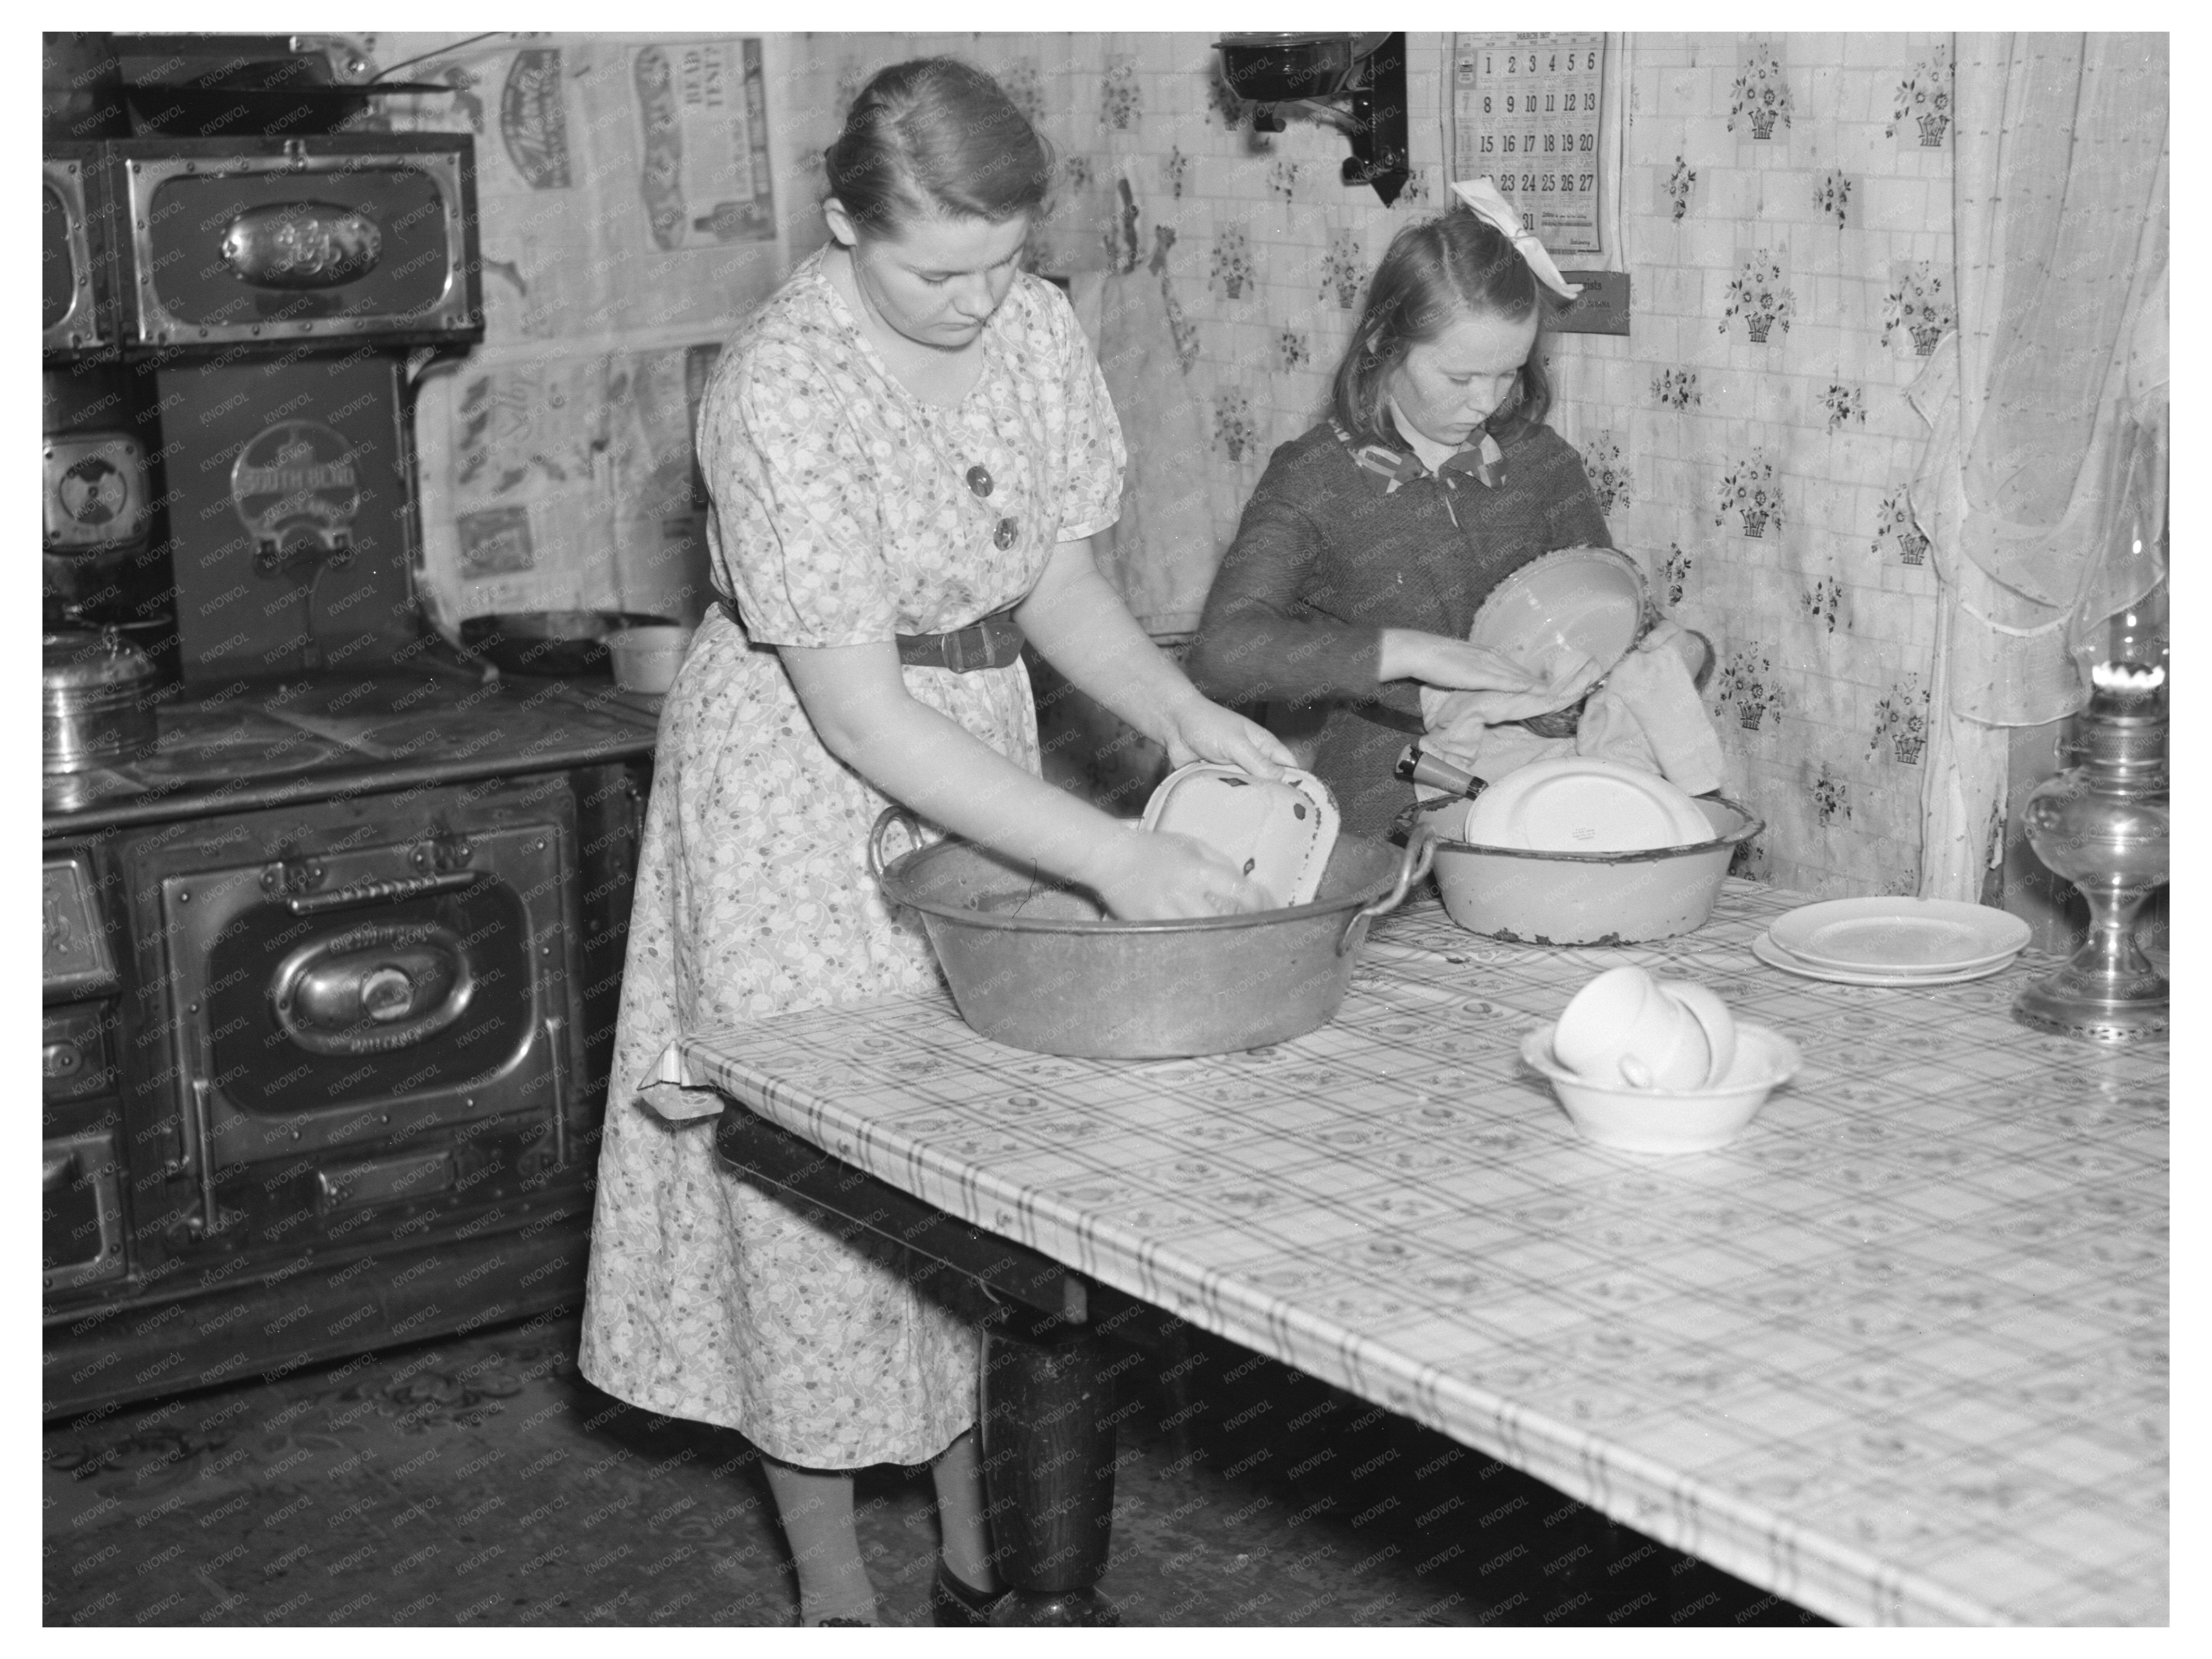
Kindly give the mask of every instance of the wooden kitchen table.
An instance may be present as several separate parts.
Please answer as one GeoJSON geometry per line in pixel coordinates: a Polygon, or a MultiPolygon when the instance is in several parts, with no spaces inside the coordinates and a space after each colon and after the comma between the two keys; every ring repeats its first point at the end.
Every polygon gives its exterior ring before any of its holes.
{"type": "Polygon", "coordinates": [[[1652,1536],[1836,1621],[1859,1624],[2160,1624],[2167,1618],[2167,1056],[2163,1044],[2112,1051],[2029,1030],[2008,1018],[2013,993],[2057,959],[2032,955],[1994,979],[1910,992],[1797,980],[1756,962],[1752,939],[1803,896],[1732,880],[1705,928],[1659,947],[1564,951],[1505,945],[1456,929],[1429,895],[1380,923],[1339,1018],[1307,1038],[1247,1053],[1168,1062],[1073,1060],[1022,1053],[980,1038],[935,994],[792,1015],[687,1040],[668,1064],[921,1205],[946,1230],[969,1224],[1076,1271],[1069,1285],[1110,1286],[1444,1432],[1652,1536]],[[1617,1152],[1582,1141],[1516,1046],[1599,969],[1628,961],[1712,985],[1740,1014],[1793,1037],[1806,1066],[1731,1147],[1677,1158],[1617,1152]]]}

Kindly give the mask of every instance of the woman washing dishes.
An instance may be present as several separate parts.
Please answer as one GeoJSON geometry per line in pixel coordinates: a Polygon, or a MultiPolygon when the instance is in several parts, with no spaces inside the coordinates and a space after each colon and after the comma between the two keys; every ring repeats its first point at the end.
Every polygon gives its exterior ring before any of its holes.
{"type": "Polygon", "coordinates": [[[665,707],[636,888],[598,1186],[580,1364],[593,1383],[647,1410],[736,1428],[759,1447],[799,1577],[802,1623],[874,1623],[876,1607],[854,1532],[851,1470],[878,1462],[932,1463],[943,1534],[933,1601],[939,1623],[980,1622],[995,1592],[976,1449],[978,1333],[963,1312],[908,1281],[900,1252],[843,1244],[805,1212],[725,1170],[712,1144],[720,1097],[670,1081],[664,1054],[677,1036],[802,1008],[925,989],[936,969],[921,930],[887,912],[864,859],[870,827],[886,801],[1092,888],[1122,918],[1181,918],[1265,908],[1269,901],[1224,859],[1182,837],[1139,835],[1040,779],[1032,696],[1017,653],[1024,635],[1073,682],[1185,761],[1215,759],[1274,777],[1291,757],[1264,729],[1202,698],[1139,630],[1093,567],[1086,539],[1116,518],[1124,452],[1101,374],[1065,300],[1018,264],[1051,166],[1042,143],[988,76],[946,59],[891,67],[864,88],[828,159],[830,246],[805,262],[724,351],[702,401],[697,450],[714,500],[709,543],[725,604],[703,623],[665,707]]]}
{"type": "Polygon", "coordinates": [[[1335,373],[1330,418],[1277,450],[1246,508],[1208,597],[1188,666],[1200,689],[1229,702],[1329,705],[1311,769],[1334,791],[1346,833],[1382,837],[1414,793],[1392,770],[1408,736],[1425,732],[1419,694],[1425,688],[1485,694],[1482,718],[1500,721],[1543,714],[1575,702],[1598,672],[1591,665],[1550,680],[1466,637],[1481,601],[1511,571],[1555,548],[1611,545],[1608,530],[1576,452],[1543,423],[1551,397],[1540,358],[1545,307],[1577,291],[1487,180],[1454,185],[1462,204],[1441,217],[1401,230],[1376,269],[1352,341],[1335,373]]]}

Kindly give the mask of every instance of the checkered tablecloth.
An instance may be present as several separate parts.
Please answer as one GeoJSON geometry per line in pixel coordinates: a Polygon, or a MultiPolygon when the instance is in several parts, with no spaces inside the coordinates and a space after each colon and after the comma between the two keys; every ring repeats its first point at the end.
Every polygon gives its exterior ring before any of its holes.
{"type": "Polygon", "coordinates": [[[1430,896],[1379,925],[1340,1017],[1307,1038],[1245,1054],[1170,1062],[1072,1060],[1019,1053],[975,1036],[940,996],[787,1016],[687,1041],[684,1066],[786,1128],[924,1200],[1510,1462],[1649,1534],[1843,1623],[2158,1624],[2167,1618],[2167,1056],[2163,1044],[2114,1051],[2030,1031],[2008,1018],[2013,993],[2056,961],[2032,955],[1992,980],[1913,992],[1814,983],[1758,963],[1750,940],[1802,896],[1732,880],[1703,930],[1662,946],[1568,951],[1504,945],[1456,929],[1430,896]],[[1672,1158],[1613,1152],[1582,1141],[1516,1046],[1600,969],[1630,961],[1713,986],[1739,1013],[1791,1036],[1806,1066],[1729,1149],[1672,1158]]]}

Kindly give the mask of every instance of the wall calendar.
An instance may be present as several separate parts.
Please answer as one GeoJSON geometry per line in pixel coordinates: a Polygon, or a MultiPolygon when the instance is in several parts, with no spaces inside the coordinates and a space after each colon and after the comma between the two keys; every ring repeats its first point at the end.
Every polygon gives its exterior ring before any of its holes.
{"type": "Polygon", "coordinates": [[[1489,175],[1554,258],[1605,255],[1604,170],[1610,165],[1613,112],[1606,95],[1607,35],[1596,33],[1457,33],[1451,47],[1452,179],[1489,175]]]}

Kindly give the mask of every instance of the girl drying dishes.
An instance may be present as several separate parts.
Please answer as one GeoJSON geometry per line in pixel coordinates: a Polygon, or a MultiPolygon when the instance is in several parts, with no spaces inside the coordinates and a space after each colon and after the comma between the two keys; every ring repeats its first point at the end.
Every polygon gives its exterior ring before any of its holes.
{"type": "Polygon", "coordinates": [[[1276,451],[1249,503],[1209,594],[1188,666],[1199,688],[1225,701],[1328,706],[1312,769],[1336,794],[1346,833],[1384,837],[1414,792],[1392,771],[1399,750],[1425,730],[1418,694],[1424,686],[1495,693],[1498,720],[1547,713],[1576,701],[1586,685],[1551,684],[1467,639],[1477,608],[1503,577],[1546,551],[1574,545],[1611,545],[1606,523],[1575,451],[1542,423],[1551,397],[1540,356],[1545,302],[1577,293],[1486,180],[1453,186],[1463,205],[1397,234],[1376,271],[1355,335],[1334,375],[1331,417],[1276,451]]]}

